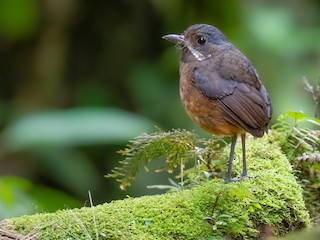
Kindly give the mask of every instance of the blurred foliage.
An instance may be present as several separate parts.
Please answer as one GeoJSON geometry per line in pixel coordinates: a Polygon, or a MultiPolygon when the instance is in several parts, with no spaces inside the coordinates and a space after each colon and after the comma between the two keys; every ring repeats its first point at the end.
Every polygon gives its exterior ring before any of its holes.
{"type": "Polygon", "coordinates": [[[82,204],[79,201],[67,195],[62,192],[51,189],[47,187],[41,186],[35,186],[28,180],[16,177],[4,176],[0,178],[0,210],[1,214],[0,216],[0,220],[13,217],[27,214],[31,214],[35,212],[48,211],[54,211],[62,207],[66,208],[73,208],[82,204]]]}
{"type": "Polygon", "coordinates": [[[280,238],[273,237],[271,238],[267,238],[267,240],[302,240],[300,239],[309,240],[316,240],[320,239],[320,228],[314,227],[314,228],[297,232],[292,233],[287,235],[286,237],[280,238]]]}
{"type": "MultiPolygon", "coordinates": [[[[0,0],[0,165],[0,176],[18,179],[26,182],[35,188],[43,187],[57,193],[56,203],[60,202],[58,194],[65,195],[82,203],[86,201],[88,189],[92,192],[94,202],[99,203],[123,197],[128,194],[134,196],[159,192],[154,189],[148,190],[144,187],[153,183],[162,184],[168,180],[165,174],[161,179],[153,174],[138,176],[126,193],[118,191],[118,186],[111,180],[106,180],[103,176],[118,164],[117,149],[124,147],[128,139],[151,130],[150,126],[155,124],[165,130],[175,128],[194,130],[198,135],[204,135],[188,118],[181,107],[178,90],[179,52],[160,39],[166,33],[180,33],[189,25],[202,22],[217,26],[253,62],[269,92],[275,109],[274,119],[287,110],[298,112],[302,110],[310,117],[313,111],[308,96],[302,90],[301,78],[304,74],[312,84],[319,78],[320,48],[319,42],[320,2],[315,0],[271,1],[262,0],[222,1],[142,0],[138,1],[36,0],[0,0]]],[[[30,213],[36,211],[28,202],[38,198],[47,201],[46,210],[64,207],[53,203],[52,198],[46,196],[45,191],[32,194],[17,181],[5,188],[8,194],[13,193],[14,185],[23,192],[28,200],[11,201],[19,206],[24,204],[28,210],[20,213],[30,213]]],[[[19,214],[13,211],[11,216],[19,214]]]]}
{"type": "Polygon", "coordinates": [[[17,1],[5,0],[0,0],[0,32],[12,41],[21,40],[30,36],[35,33],[37,26],[39,22],[39,15],[38,8],[36,0],[21,0],[17,1]]]}
{"type": "Polygon", "coordinates": [[[74,146],[96,144],[106,143],[110,144],[121,143],[147,129],[151,129],[153,126],[152,122],[140,116],[127,112],[115,109],[83,108],[76,109],[75,108],[68,110],[55,111],[47,112],[43,112],[20,118],[7,127],[2,136],[10,151],[15,151],[38,146],[43,147],[48,146],[74,146]]]}
{"type": "Polygon", "coordinates": [[[276,130],[281,132],[282,144],[282,149],[286,154],[291,162],[295,174],[299,183],[303,189],[304,199],[312,220],[315,225],[320,225],[320,130],[318,130],[320,125],[320,119],[307,117],[303,112],[289,112],[284,115],[280,116],[278,123],[273,126],[276,130]],[[305,122],[311,123],[315,126],[310,128],[300,126],[305,122]]]}

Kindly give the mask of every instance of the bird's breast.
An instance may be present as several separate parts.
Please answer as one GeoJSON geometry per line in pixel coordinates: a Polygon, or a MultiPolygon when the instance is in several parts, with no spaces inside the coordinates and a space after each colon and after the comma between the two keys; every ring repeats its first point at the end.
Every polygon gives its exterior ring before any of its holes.
{"type": "Polygon", "coordinates": [[[232,135],[244,132],[244,130],[234,125],[227,121],[228,117],[222,109],[219,101],[210,99],[207,97],[196,88],[193,83],[193,70],[194,68],[182,63],[180,67],[180,96],[181,100],[186,112],[190,118],[202,128],[208,132],[215,134],[228,135],[232,135]]]}

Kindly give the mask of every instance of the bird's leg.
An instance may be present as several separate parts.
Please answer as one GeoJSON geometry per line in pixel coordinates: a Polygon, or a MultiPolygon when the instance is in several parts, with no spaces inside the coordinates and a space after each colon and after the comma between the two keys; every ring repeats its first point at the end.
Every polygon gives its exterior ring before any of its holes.
{"type": "Polygon", "coordinates": [[[258,176],[249,176],[247,173],[246,157],[245,142],[245,133],[243,134],[241,134],[242,145],[242,149],[243,163],[243,167],[242,178],[255,178],[258,176]]]}
{"type": "Polygon", "coordinates": [[[234,155],[234,151],[237,139],[237,135],[234,135],[232,138],[231,142],[231,146],[229,159],[228,164],[228,169],[226,179],[227,183],[228,182],[232,181],[231,175],[232,171],[233,159],[234,155]]]}
{"type": "Polygon", "coordinates": [[[247,171],[246,158],[245,140],[245,133],[243,134],[241,134],[242,146],[242,150],[243,164],[243,168],[242,177],[248,177],[247,171]]]}

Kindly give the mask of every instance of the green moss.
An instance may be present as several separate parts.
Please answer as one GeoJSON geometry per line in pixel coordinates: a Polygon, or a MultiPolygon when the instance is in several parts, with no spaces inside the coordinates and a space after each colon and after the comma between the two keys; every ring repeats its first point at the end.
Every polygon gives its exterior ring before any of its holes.
{"type": "MultiPolygon", "coordinates": [[[[2,221],[2,228],[14,230],[26,235],[33,230],[37,231],[41,239],[90,239],[89,234],[94,240],[99,234],[99,239],[215,239],[220,236],[228,236],[234,239],[259,239],[259,231],[266,226],[273,230],[276,235],[283,235],[290,231],[309,227],[309,217],[302,198],[302,191],[291,172],[291,167],[286,157],[281,152],[276,142],[270,143],[267,137],[260,139],[249,138],[247,142],[247,153],[249,174],[259,176],[255,178],[227,184],[221,179],[213,180],[199,187],[161,195],[124,199],[95,207],[60,211],[52,214],[40,214],[32,216],[26,216],[2,221]]],[[[242,150],[238,147],[236,151],[235,169],[234,174],[240,176],[241,168],[240,159],[242,150]]]]}
{"type": "MultiPolygon", "coordinates": [[[[310,215],[313,225],[319,225],[320,221],[320,166],[319,155],[320,149],[319,130],[314,130],[299,128],[295,130],[291,127],[285,131],[272,131],[272,133],[269,137],[270,141],[277,142],[280,146],[282,151],[287,157],[292,167],[298,183],[303,188],[303,195],[305,203],[310,215]],[[297,135],[298,131],[302,135],[297,135]]],[[[281,127],[286,123],[280,123],[281,127]]]]}
{"type": "Polygon", "coordinates": [[[82,239],[88,239],[86,232],[94,238],[97,231],[101,239],[174,239],[174,235],[179,239],[207,239],[212,233],[211,227],[203,221],[203,210],[198,201],[192,201],[196,197],[191,190],[177,193],[160,195],[151,197],[149,196],[138,198],[128,198],[121,201],[116,201],[92,208],[86,208],[61,211],[54,214],[40,214],[32,216],[13,219],[5,221],[5,225],[13,227],[17,231],[26,234],[33,229],[38,229],[41,234],[41,239],[65,239],[69,238],[82,239]],[[94,223],[94,217],[96,220],[96,226],[94,223]]]}

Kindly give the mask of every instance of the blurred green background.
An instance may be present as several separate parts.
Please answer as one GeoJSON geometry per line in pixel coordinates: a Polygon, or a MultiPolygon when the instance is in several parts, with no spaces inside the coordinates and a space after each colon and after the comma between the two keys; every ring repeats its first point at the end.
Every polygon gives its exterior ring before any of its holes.
{"type": "Polygon", "coordinates": [[[180,104],[178,86],[179,51],[160,38],[166,33],[181,33],[190,24],[205,23],[215,25],[252,61],[270,94],[274,108],[273,122],[282,113],[288,110],[301,111],[312,117],[313,111],[311,98],[303,90],[302,77],[306,76],[313,85],[318,81],[320,74],[320,2],[316,0],[241,0],[218,1],[206,0],[139,0],[135,1],[125,0],[112,1],[98,0],[0,0],[0,207],[0,219],[37,212],[88,205],[88,190],[96,204],[124,197],[158,193],[155,189],[146,189],[147,185],[168,184],[168,174],[155,174],[151,169],[147,174],[142,170],[128,191],[120,191],[116,180],[103,178],[122,158],[115,152],[125,146],[128,141],[141,133],[155,131],[154,124],[165,130],[176,128],[196,129],[200,134],[205,134],[188,119],[180,104]]]}

